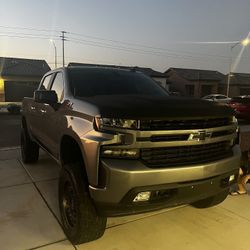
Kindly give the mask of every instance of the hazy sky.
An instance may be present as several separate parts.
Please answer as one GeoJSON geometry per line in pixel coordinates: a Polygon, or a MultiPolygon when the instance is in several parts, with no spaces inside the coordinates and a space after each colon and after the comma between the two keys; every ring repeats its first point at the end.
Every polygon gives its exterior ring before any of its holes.
{"type": "MultiPolygon", "coordinates": [[[[40,1],[34,0],[0,0],[1,5],[0,12],[0,56],[44,59],[54,68],[54,48],[49,39],[53,38],[57,47],[59,66],[62,62],[62,44],[60,40],[60,31],[66,31],[65,54],[66,63],[71,61],[78,62],[125,65],[150,67],[156,70],[164,71],[171,67],[196,68],[217,70],[227,74],[229,70],[231,61],[235,64],[242,48],[239,43],[231,52],[231,47],[234,43],[224,43],[200,44],[199,42],[232,42],[241,40],[247,37],[250,30],[250,0],[143,0],[44,0],[40,1]]],[[[238,66],[234,67],[234,71],[250,73],[250,44],[243,52],[238,66]]]]}

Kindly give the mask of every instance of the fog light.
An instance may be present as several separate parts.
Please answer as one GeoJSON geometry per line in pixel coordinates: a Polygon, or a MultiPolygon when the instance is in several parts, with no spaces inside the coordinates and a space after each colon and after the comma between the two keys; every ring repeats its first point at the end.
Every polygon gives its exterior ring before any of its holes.
{"type": "Polygon", "coordinates": [[[137,194],[133,201],[133,202],[148,201],[150,199],[151,193],[150,191],[144,191],[146,192],[141,192],[137,194]]]}
{"type": "Polygon", "coordinates": [[[229,179],[229,182],[231,182],[235,180],[235,175],[231,175],[229,179]]]}
{"type": "Polygon", "coordinates": [[[101,156],[103,157],[114,158],[120,158],[137,159],[139,156],[139,149],[130,149],[112,148],[102,148],[101,152],[101,156]]]}

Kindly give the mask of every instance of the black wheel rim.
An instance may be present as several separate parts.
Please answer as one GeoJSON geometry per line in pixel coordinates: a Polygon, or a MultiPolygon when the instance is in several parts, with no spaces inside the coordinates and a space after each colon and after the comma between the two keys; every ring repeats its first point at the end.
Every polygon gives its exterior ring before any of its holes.
{"type": "Polygon", "coordinates": [[[64,190],[63,194],[62,205],[64,217],[66,220],[66,226],[71,228],[76,226],[77,222],[77,209],[76,198],[76,194],[74,188],[70,182],[66,182],[64,186],[64,190]]]}

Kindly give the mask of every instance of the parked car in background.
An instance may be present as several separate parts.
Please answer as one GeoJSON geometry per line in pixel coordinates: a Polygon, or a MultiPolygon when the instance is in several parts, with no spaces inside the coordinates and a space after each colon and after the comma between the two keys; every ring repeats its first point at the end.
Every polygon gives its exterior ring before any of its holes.
{"type": "Polygon", "coordinates": [[[215,101],[221,103],[229,103],[231,99],[232,98],[230,98],[227,96],[219,94],[212,94],[210,95],[205,96],[201,99],[209,101],[215,101]]]}
{"type": "Polygon", "coordinates": [[[11,103],[7,105],[7,109],[10,114],[20,114],[21,108],[21,104],[11,103]]]}
{"type": "Polygon", "coordinates": [[[232,98],[229,104],[229,106],[233,108],[236,112],[236,117],[242,119],[246,119],[250,120],[250,95],[246,95],[242,96],[237,96],[232,98]]]}

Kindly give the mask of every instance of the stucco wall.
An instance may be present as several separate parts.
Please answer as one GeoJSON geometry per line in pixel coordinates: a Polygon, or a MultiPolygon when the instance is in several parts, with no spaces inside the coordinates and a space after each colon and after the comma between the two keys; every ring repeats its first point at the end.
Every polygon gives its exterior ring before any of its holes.
{"type": "Polygon", "coordinates": [[[204,88],[206,88],[202,86],[211,86],[211,93],[218,93],[218,83],[220,83],[216,81],[202,80],[196,81],[198,80],[191,81],[185,79],[179,76],[176,72],[172,71],[171,71],[167,73],[167,78],[170,83],[170,91],[178,92],[182,95],[185,96],[189,95],[188,94],[186,90],[186,86],[189,85],[194,86],[194,89],[193,96],[198,98],[204,96],[204,88]]]}
{"type": "Polygon", "coordinates": [[[169,74],[167,78],[170,83],[169,90],[173,92],[178,92],[182,95],[184,96],[186,95],[186,91],[185,86],[186,84],[190,84],[191,83],[186,80],[180,77],[174,72],[169,72],[169,74]]]}
{"type": "Polygon", "coordinates": [[[151,77],[157,82],[160,83],[162,87],[168,90],[170,89],[168,89],[169,87],[166,83],[166,78],[155,77],[151,77]]]}

